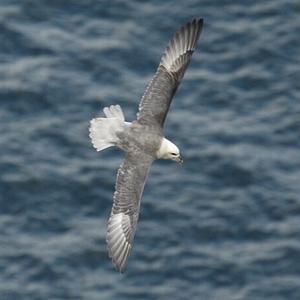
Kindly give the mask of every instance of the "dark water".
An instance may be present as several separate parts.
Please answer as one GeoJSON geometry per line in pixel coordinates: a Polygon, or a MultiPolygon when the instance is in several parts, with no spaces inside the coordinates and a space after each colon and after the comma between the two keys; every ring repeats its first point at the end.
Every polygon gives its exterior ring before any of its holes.
{"type": "Polygon", "coordinates": [[[260,299],[300,299],[300,30],[300,1],[277,0],[271,1],[90,1],[0,0],[0,299],[98,299],[213,299],[217,300],[260,299]],[[101,153],[94,151],[88,137],[88,123],[106,104],[121,104],[129,121],[135,117],[139,100],[160,59],[161,54],[174,31],[193,17],[204,17],[205,25],[199,47],[173,103],[166,126],[166,135],[180,147],[186,161],[182,167],[170,162],[155,162],[150,174],[143,199],[140,221],[127,273],[121,275],[116,272],[107,256],[105,240],[106,221],[110,212],[116,171],[123,157],[121,151],[110,149],[101,153]]]}

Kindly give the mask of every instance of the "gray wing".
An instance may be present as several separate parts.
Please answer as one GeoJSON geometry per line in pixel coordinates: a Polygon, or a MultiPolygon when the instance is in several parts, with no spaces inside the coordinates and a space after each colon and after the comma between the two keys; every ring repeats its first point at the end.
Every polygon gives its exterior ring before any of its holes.
{"type": "Polygon", "coordinates": [[[169,109],[173,96],[177,89],[193,54],[203,26],[203,20],[199,19],[188,23],[178,31],[170,42],[162,58],[157,71],[147,88],[143,96],[141,101],[137,120],[143,124],[151,124],[158,125],[162,127],[169,109]]]}
{"type": "Polygon", "coordinates": [[[143,153],[130,152],[126,154],[123,164],[120,167],[118,172],[116,184],[116,190],[114,196],[114,201],[112,211],[108,222],[107,233],[107,242],[109,255],[119,271],[124,272],[126,267],[129,255],[132,247],[138,219],[141,197],[150,167],[154,159],[143,153]]]}

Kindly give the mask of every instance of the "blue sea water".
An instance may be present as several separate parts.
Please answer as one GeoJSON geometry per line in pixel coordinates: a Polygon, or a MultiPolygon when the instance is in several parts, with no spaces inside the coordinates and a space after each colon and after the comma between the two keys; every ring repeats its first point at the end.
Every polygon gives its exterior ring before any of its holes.
{"type": "Polygon", "coordinates": [[[294,0],[254,1],[199,0],[175,1],[115,1],[67,0],[57,1],[35,0],[28,1],[0,0],[0,296],[0,300],[81,299],[200,299],[231,300],[300,299],[300,17],[300,3],[294,0]],[[139,224],[127,272],[121,275],[116,271],[107,255],[105,239],[106,222],[110,213],[116,173],[124,154],[112,148],[98,154],[92,147],[88,135],[89,120],[98,115],[104,106],[114,104],[122,105],[128,121],[134,120],[140,98],[155,71],[161,56],[170,38],[179,27],[194,17],[203,17],[205,24],[197,51],[172,104],[165,130],[166,136],[178,144],[185,159],[183,167],[171,162],[157,161],[152,167],[143,196],[139,224]]]}

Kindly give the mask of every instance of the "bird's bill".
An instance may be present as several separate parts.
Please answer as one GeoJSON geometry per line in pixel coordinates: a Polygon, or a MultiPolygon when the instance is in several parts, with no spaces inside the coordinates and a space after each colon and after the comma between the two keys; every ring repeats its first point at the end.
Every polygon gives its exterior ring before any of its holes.
{"type": "Polygon", "coordinates": [[[176,158],[176,162],[180,164],[184,164],[182,163],[184,162],[182,156],[180,155],[176,158]]]}

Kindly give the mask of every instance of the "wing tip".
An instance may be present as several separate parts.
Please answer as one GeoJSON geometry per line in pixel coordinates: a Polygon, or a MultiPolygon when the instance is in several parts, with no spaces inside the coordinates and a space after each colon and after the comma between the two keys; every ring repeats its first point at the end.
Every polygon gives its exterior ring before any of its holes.
{"type": "Polygon", "coordinates": [[[116,270],[121,274],[125,273],[127,265],[127,264],[122,265],[118,263],[109,247],[107,247],[108,252],[108,256],[111,260],[113,262],[113,266],[114,265],[116,270]]]}
{"type": "Polygon", "coordinates": [[[199,31],[199,35],[200,34],[202,30],[204,24],[204,20],[205,19],[202,18],[198,19],[197,23],[198,23],[200,33],[199,31]]]}
{"type": "MultiPolygon", "coordinates": [[[[204,18],[195,18],[190,21],[186,23],[175,33],[173,37],[170,41],[163,55],[161,60],[160,65],[165,67],[168,71],[177,71],[172,69],[174,69],[174,65],[178,64],[178,60],[181,56],[190,52],[191,54],[195,50],[197,42],[198,42],[200,34],[202,30],[204,22],[204,18]]],[[[176,65],[175,69],[178,67],[176,65]]]]}
{"type": "MultiPolygon", "coordinates": [[[[116,258],[113,252],[110,248],[111,247],[107,246],[108,253],[108,257],[110,258],[114,265],[117,271],[121,274],[125,273],[127,266],[127,262],[129,257],[129,253],[125,256],[123,257],[121,263],[118,260],[118,258],[116,258]]],[[[128,253],[130,249],[130,247],[129,246],[128,249],[128,253]]]]}
{"type": "Polygon", "coordinates": [[[122,212],[117,214],[112,214],[108,221],[106,239],[108,255],[112,261],[116,268],[119,273],[124,273],[126,269],[132,246],[130,242],[126,239],[126,230],[124,233],[124,225],[122,221],[125,216],[122,212]]]}
{"type": "Polygon", "coordinates": [[[200,27],[203,26],[204,22],[204,19],[202,18],[195,18],[193,19],[185,24],[185,25],[182,26],[182,28],[186,28],[184,27],[188,26],[188,24],[192,25],[192,24],[200,26],[200,27]]]}
{"type": "Polygon", "coordinates": [[[200,19],[194,19],[198,21],[197,22],[200,24],[198,25],[203,25],[204,23],[204,19],[202,18],[198,18],[200,19]]]}

